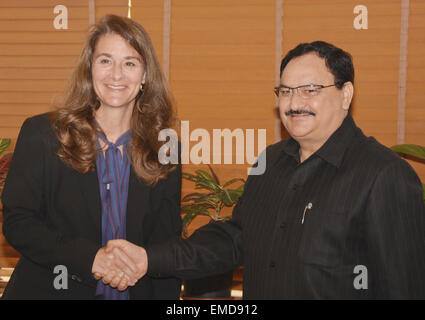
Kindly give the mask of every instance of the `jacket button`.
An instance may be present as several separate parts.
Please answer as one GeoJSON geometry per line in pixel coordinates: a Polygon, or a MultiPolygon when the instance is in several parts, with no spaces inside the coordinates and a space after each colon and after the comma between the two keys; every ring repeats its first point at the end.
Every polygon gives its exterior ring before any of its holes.
{"type": "Polygon", "coordinates": [[[283,229],[287,227],[287,223],[283,221],[282,221],[280,225],[280,228],[283,229]]]}
{"type": "Polygon", "coordinates": [[[292,187],[293,190],[296,191],[298,187],[297,183],[296,185],[295,183],[292,187]]]}
{"type": "Polygon", "coordinates": [[[270,268],[274,268],[276,266],[274,261],[273,261],[271,262],[270,262],[269,266],[270,268]]]}

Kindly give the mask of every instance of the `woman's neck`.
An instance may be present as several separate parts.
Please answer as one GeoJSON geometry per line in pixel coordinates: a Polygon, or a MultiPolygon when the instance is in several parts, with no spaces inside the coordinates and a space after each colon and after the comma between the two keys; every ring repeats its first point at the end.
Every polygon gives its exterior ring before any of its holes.
{"type": "Polygon", "coordinates": [[[115,108],[105,107],[101,106],[95,113],[95,119],[99,124],[105,134],[108,141],[115,143],[118,138],[123,134],[130,129],[130,123],[132,112],[132,108],[115,108]]]}

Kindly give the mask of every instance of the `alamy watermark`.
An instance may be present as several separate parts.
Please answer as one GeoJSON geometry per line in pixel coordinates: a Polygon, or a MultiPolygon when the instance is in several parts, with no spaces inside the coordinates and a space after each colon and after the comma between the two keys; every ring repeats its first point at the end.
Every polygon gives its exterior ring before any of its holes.
{"type": "Polygon", "coordinates": [[[354,278],[353,285],[356,290],[364,290],[368,289],[368,271],[366,266],[362,265],[356,265],[354,268],[353,273],[358,275],[354,278]]]}
{"type": "Polygon", "coordinates": [[[56,5],[53,10],[54,14],[57,14],[54,19],[53,24],[54,28],[58,30],[61,29],[68,29],[68,10],[66,6],[62,5],[56,5]]]}
{"type": "Polygon", "coordinates": [[[66,266],[62,265],[56,265],[53,271],[54,274],[58,274],[54,279],[53,285],[56,290],[67,290],[68,288],[68,271],[66,266]]]}
{"type": "Polygon", "coordinates": [[[363,30],[361,29],[367,30],[368,28],[368,10],[366,6],[364,5],[358,5],[354,7],[353,13],[357,15],[353,21],[353,25],[354,29],[359,30],[363,30]]]}
{"type": "MultiPolygon", "coordinates": [[[[181,121],[181,149],[180,158],[182,164],[233,164],[233,147],[235,147],[235,164],[257,164],[247,171],[249,175],[260,175],[264,173],[266,169],[266,129],[246,129],[245,131],[239,128],[233,130],[227,129],[212,129],[212,137],[208,130],[201,128],[194,129],[190,133],[190,128],[189,121],[181,121]],[[189,142],[198,142],[191,147],[189,142]],[[257,157],[255,154],[255,146],[257,143],[257,157]]],[[[167,128],[160,131],[158,141],[167,141],[160,149],[158,153],[158,159],[161,164],[178,164],[179,160],[178,139],[178,134],[175,130],[167,128]]]]}

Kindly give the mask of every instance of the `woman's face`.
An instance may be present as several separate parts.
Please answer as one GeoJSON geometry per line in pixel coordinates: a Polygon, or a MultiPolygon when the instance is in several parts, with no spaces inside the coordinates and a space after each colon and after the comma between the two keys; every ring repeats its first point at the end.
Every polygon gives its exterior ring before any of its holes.
{"type": "Polygon", "coordinates": [[[93,56],[92,71],[92,76],[93,86],[102,108],[133,108],[135,99],[140,90],[141,84],[145,82],[145,71],[141,57],[137,51],[123,38],[119,35],[115,34],[106,34],[98,39],[93,56]]]}

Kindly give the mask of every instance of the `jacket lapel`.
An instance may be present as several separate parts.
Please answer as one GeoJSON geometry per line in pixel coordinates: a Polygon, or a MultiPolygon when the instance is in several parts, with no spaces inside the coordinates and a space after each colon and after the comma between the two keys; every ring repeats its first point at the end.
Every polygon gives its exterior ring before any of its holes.
{"type": "MultiPolygon", "coordinates": [[[[142,226],[143,218],[149,208],[150,187],[138,179],[132,168],[131,167],[129,180],[128,195],[126,217],[126,228],[127,240],[133,243],[139,243],[142,238],[142,226]]],[[[85,199],[88,209],[90,219],[93,223],[98,233],[97,237],[100,244],[102,239],[101,228],[101,206],[99,186],[97,172],[95,169],[94,171],[84,174],[79,174],[79,178],[81,187],[81,191],[85,199]]]]}
{"type": "Polygon", "coordinates": [[[81,191],[85,199],[88,208],[89,216],[95,227],[95,230],[97,230],[98,234],[99,243],[101,243],[102,236],[101,235],[101,207],[99,186],[98,179],[97,170],[95,170],[85,174],[79,174],[80,183],[81,191]]]}

